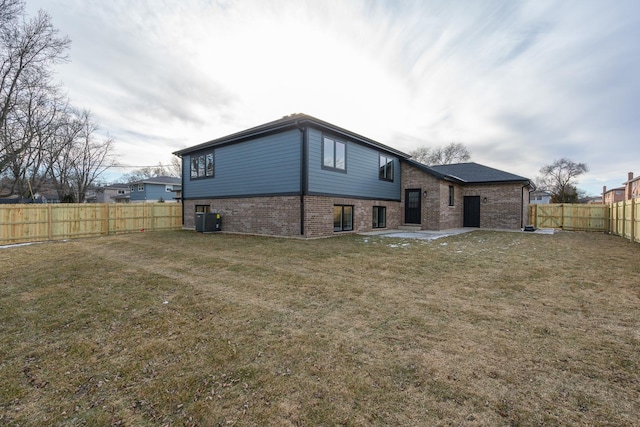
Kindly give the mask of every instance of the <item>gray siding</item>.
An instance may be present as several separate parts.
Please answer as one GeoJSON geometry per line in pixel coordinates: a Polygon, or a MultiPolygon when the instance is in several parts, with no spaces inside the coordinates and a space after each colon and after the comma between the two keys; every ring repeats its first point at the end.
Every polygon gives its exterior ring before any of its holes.
{"type": "Polygon", "coordinates": [[[300,159],[301,153],[300,130],[291,130],[282,133],[266,136],[253,140],[220,147],[215,149],[215,169],[214,178],[205,178],[190,180],[190,155],[183,156],[183,171],[184,179],[183,198],[199,198],[300,193],[300,159]]]}
{"type": "Polygon", "coordinates": [[[134,184],[134,190],[130,192],[130,201],[134,202],[139,201],[153,201],[161,199],[165,201],[172,201],[177,193],[171,192],[166,192],[166,184],[154,184],[144,183],[144,191],[138,191],[138,184],[134,184]]]}
{"type": "Polygon", "coordinates": [[[308,133],[308,172],[309,176],[308,187],[310,194],[318,194],[389,200],[401,200],[401,167],[398,158],[394,156],[394,182],[379,180],[379,155],[381,151],[338,137],[337,139],[346,142],[346,173],[322,169],[322,132],[309,128],[308,133]]]}

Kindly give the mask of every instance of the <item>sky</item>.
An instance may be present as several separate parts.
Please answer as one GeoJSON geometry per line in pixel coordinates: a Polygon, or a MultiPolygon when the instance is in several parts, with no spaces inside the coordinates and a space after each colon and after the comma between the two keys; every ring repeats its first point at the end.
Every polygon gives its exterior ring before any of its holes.
{"type": "Polygon", "coordinates": [[[56,66],[56,79],[62,84],[74,106],[90,110],[105,135],[113,136],[120,166],[107,176],[112,181],[138,167],[171,163],[172,152],[295,113],[306,113],[405,152],[421,147],[437,147],[460,141],[471,151],[471,161],[534,179],[541,168],[563,157],[587,164],[590,171],[579,178],[577,187],[591,195],[599,195],[603,188],[621,187],[629,172],[640,173],[640,1],[634,0],[467,0],[377,1],[365,0],[26,0],[29,16],[41,9],[51,14],[54,26],[72,41],[67,63],[56,66]]]}

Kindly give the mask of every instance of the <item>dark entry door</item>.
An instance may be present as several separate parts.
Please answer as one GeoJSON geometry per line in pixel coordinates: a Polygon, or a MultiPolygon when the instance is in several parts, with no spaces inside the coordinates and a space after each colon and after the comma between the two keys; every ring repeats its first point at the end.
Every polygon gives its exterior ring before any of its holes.
{"type": "Polygon", "coordinates": [[[465,196],[464,199],[463,222],[463,227],[480,227],[480,196],[465,196]]]}
{"type": "Polygon", "coordinates": [[[405,189],[405,224],[421,224],[421,189],[405,189]]]}

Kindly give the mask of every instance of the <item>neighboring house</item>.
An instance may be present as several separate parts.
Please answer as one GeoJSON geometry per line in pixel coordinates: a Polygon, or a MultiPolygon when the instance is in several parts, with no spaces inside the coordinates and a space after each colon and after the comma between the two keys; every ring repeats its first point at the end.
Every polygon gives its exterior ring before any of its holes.
{"type": "Polygon", "coordinates": [[[160,177],[154,177],[129,183],[130,197],[130,202],[135,203],[168,202],[175,203],[175,191],[181,189],[181,178],[162,176],[160,177]]]}
{"type": "Polygon", "coordinates": [[[92,202],[99,203],[128,203],[130,198],[130,184],[122,183],[123,184],[117,183],[97,188],[95,191],[95,200],[92,202]]]}
{"type": "Polygon", "coordinates": [[[603,201],[602,196],[588,196],[579,200],[579,203],[586,204],[603,204],[603,201]]]}
{"type": "Polygon", "coordinates": [[[551,203],[552,194],[546,191],[542,190],[535,190],[530,192],[530,204],[547,204],[551,203]]]}
{"type": "Polygon", "coordinates": [[[243,131],[175,152],[183,160],[182,184],[183,223],[186,228],[195,227],[195,212],[220,212],[224,231],[283,236],[322,237],[342,232],[391,229],[407,226],[417,229],[436,230],[466,226],[519,229],[527,223],[528,194],[532,185],[529,179],[473,163],[429,167],[411,160],[409,155],[373,140],[307,115],[296,114],[243,131]]]}
{"type": "Polygon", "coordinates": [[[611,204],[619,202],[625,200],[625,187],[620,187],[608,190],[607,190],[606,185],[603,189],[603,198],[604,204],[611,204]]]}

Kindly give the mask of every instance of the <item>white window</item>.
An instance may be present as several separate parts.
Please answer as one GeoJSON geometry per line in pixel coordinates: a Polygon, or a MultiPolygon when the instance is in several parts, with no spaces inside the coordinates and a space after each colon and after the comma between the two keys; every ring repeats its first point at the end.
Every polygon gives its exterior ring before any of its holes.
{"type": "Polygon", "coordinates": [[[171,185],[166,185],[165,187],[165,191],[168,192],[172,192],[173,190],[173,186],[171,185]]]}
{"type": "Polygon", "coordinates": [[[144,191],[144,184],[138,184],[138,191],[144,191]]]}

